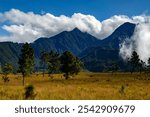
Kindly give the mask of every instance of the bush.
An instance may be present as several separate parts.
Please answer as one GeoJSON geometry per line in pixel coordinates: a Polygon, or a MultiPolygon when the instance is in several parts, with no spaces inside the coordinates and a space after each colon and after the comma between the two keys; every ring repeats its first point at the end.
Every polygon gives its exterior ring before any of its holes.
{"type": "Polygon", "coordinates": [[[10,81],[8,76],[2,76],[2,79],[4,83],[8,83],[10,81]]]}
{"type": "Polygon", "coordinates": [[[25,91],[24,96],[25,99],[31,99],[31,100],[35,99],[36,95],[37,95],[34,91],[34,86],[33,85],[29,85],[25,87],[25,91]]]}
{"type": "Polygon", "coordinates": [[[120,94],[125,94],[125,87],[126,86],[122,85],[119,91],[120,94]]]}

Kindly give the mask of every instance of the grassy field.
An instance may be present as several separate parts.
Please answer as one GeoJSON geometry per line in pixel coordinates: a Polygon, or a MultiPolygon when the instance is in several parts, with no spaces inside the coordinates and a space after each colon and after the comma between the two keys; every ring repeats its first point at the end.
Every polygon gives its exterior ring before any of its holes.
{"type": "MultiPolygon", "coordinates": [[[[30,77],[27,77],[25,80],[26,85],[32,84],[35,88],[35,93],[36,91],[37,95],[34,99],[41,100],[65,100],[71,99],[79,100],[77,99],[86,100],[103,100],[107,99],[111,100],[122,99],[127,99],[131,100],[136,99],[145,100],[150,99],[150,75],[148,76],[138,74],[140,73],[135,73],[132,75],[129,73],[117,73],[113,74],[109,73],[95,73],[83,72],[78,75],[68,80],[64,79],[62,74],[55,74],[53,79],[49,78],[47,74],[44,79],[41,74],[35,74],[30,77]]],[[[0,79],[0,99],[22,100],[24,97],[23,95],[25,91],[23,86],[22,85],[22,76],[20,75],[9,75],[10,81],[10,82],[6,84],[0,79]]],[[[0,75],[1,79],[2,75],[0,75]]]]}

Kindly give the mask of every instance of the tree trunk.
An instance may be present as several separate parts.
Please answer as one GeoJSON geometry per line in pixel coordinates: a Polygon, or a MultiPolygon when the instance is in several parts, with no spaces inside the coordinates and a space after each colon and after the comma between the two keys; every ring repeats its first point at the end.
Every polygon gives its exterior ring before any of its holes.
{"type": "Polygon", "coordinates": [[[23,81],[22,82],[24,87],[25,80],[25,76],[23,74],[23,81]]]}
{"type": "Polygon", "coordinates": [[[45,70],[43,68],[43,78],[45,75],[45,70]]]}
{"type": "Polygon", "coordinates": [[[69,78],[69,74],[67,72],[66,74],[66,80],[70,79],[69,78]]]}
{"type": "Polygon", "coordinates": [[[45,64],[44,62],[43,69],[43,77],[45,77],[45,64]]]}

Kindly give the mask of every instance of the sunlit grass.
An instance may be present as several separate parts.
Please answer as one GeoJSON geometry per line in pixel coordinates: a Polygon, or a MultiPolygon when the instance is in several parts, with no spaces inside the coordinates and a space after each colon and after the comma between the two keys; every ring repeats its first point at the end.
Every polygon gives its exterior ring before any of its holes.
{"type": "MultiPolygon", "coordinates": [[[[84,99],[89,100],[94,99],[98,100],[105,99],[141,99],[139,100],[146,99],[150,99],[150,75],[146,75],[145,77],[144,72],[141,76],[140,73],[135,73],[131,75],[130,73],[114,73],[116,74],[108,73],[97,73],[83,72],[78,75],[66,81],[62,74],[55,74],[53,79],[49,78],[47,74],[43,79],[42,74],[34,74],[30,77],[26,77],[25,80],[26,85],[32,84],[35,88],[35,93],[36,91],[37,95],[35,99],[43,100],[56,99],[62,100],[75,99],[75,100],[79,99],[84,100],[84,99]]],[[[9,75],[10,81],[9,83],[5,84],[1,79],[2,75],[0,75],[0,99],[23,99],[24,95],[24,88],[22,85],[22,76],[20,75],[9,75]]]]}

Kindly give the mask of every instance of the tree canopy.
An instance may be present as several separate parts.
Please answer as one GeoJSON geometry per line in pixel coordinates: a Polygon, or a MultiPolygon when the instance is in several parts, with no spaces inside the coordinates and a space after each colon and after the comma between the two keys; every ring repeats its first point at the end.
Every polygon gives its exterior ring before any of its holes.
{"type": "Polygon", "coordinates": [[[62,66],[61,67],[61,71],[65,73],[64,75],[66,79],[68,79],[70,75],[75,75],[79,73],[81,69],[82,65],[81,61],[70,52],[69,51],[65,51],[62,55],[61,58],[61,62],[62,66]]]}
{"type": "Polygon", "coordinates": [[[34,58],[34,50],[31,46],[30,44],[26,43],[22,46],[20,57],[18,62],[19,66],[19,72],[21,72],[23,76],[23,86],[24,84],[24,77],[29,75],[33,72],[34,68],[35,61],[34,58]]]}

